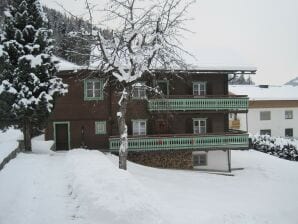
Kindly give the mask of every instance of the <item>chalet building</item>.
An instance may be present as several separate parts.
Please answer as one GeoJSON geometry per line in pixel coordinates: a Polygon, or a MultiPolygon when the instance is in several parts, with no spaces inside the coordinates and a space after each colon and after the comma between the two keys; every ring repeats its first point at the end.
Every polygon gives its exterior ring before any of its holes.
{"type": "MultiPolygon", "coordinates": [[[[156,70],[154,79],[142,80],[134,89],[132,99],[128,106],[127,119],[129,138],[129,160],[146,165],[158,167],[226,171],[231,171],[231,163],[230,150],[248,149],[248,134],[242,131],[229,130],[229,113],[248,113],[248,96],[238,95],[230,96],[228,88],[228,74],[248,74],[255,73],[256,69],[244,68],[223,68],[209,67],[195,70],[177,70],[173,71],[161,70],[156,70]],[[163,97],[152,95],[144,89],[143,83],[150,86],[159,86],[163,93],[163,97]]],[[[65,69],[61,69],[59,75],[69,86],[69,93],[58,99],[54,110],[49,120],[46,132],[46,140],[55,139],[56,150],[67,150],[81,147],[109,152],[117,153],[120,145],[116,114],[118,110],[118,98],[112,86],[104,85],[105,80],[97,78],[96,72],[70,66],[65,69]]]]}
{"type": "Polygon", "coordinates": [[[246,130],[253,135],[258,134],[268,134],[275,137],[281,137],[298,138],[298,87],[286,85],[281,86],[259,85],[261,86],[253,85],[234,85],[229,87],[232,94],[239,94],[246,93],[249,97],[249,110],[247,114],[238,114],[236,115],[232,113],[230,116],[230,128],[242,130],[246,130]]]}

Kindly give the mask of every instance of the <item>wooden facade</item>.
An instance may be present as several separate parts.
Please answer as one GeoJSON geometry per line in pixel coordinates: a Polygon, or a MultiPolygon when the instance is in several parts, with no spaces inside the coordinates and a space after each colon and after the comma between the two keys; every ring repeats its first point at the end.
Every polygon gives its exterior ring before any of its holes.
{"type": "MultiPolygon", "coordinates": [[[[228,87],[228,74],[239,72],[222,70],[210,71],[192,70],[194,71],[156,71],[155,79],[141,80],[149,86],[153,86],[160,82],[165,83],[166,94],[162,97],[147,93],[146,98],[132,99],[128,106],[127,118],[128,132],[129,136],[138,140],[139,147],[132,147],[131,151],[145,151],[153,147],[156,151],[173,150],[182,151],[188,148],[190,152],[194,150],[205,150],[200,147],[196,148],[194,144],[206,146],[206,150],[221,149],[244,149],[248,147],[248,136],[244,133],[229,132],[229,112],[247,113],[249,99],[245,96],[229,96],[228,87]],[[146,136],[133,136],[133,123],[136,119],[146,121],[146,136]],[[194,123],[195,119],[205,119],[205,129],[203,134],[194,134],[194,123]],[[196,82],[205,84],[204,95],[194,95],[194,86],[196,82]]],[[[46,139],[55,139],[57,151],[83,147],[90,149],[96,149],[104,151],[111,151],[116,146],[115,139],[119,135],[118,131],[116,114],[118,110],[118,102],[119,98],[111,86],[106,85],[99,98],[94,100],[86,98],[86,80],[95,79],[98,74],[85,70],[79,72],[69,71],[60,72],[59,76],[68,84],[68,93],[57,100],[54,110],[49,120],[46,132],[46,139]],[[63,130],[68,133],[56,135],[63,130]],[[60,138],[68,139],[68,144],[60,138]]],[[[133,158],[139,158],[135,154],[133,158]]]]}

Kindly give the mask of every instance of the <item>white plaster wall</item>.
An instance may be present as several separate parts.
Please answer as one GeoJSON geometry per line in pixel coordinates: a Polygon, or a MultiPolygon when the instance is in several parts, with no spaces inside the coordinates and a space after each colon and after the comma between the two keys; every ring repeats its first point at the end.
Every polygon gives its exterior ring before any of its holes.
{"type": "Polygon", "coordinates": [[[225,171],[229,171],[228,158],[229,154],[227,149],[226,151],[220,150],[214,150],[216,151],[200,152],[193,152],[193,154],[202,154],[207,153],[207,165],[205,166],[195,166],[194,169],[202,170],[206,170],[225,171]]]}
{"type": "MultiPolygon", "coordinates": [[[[277,137],[285,137],[285,129],[288,128],[293,128],[293,136],[298,139],[298,108],[266,108],[262,109],[258,108],[256,109],[249,109],[249,111],[247,115],[248,121],[248,132],[252,134],[257,134],[263,129],[271,129],[271,132],[272,136],[277,137]],[[260,120],[260,112],[263,111],[271,111],[271,120],[260,120]],[[285,119],[285,111],[288,110],[293,110],[293,119],[285,119]]],[[[244,114],[238,114],[238,118],[240,121],[240,129],[243,130],[247,130],[246,123],[246,115],[244,114]]]]}

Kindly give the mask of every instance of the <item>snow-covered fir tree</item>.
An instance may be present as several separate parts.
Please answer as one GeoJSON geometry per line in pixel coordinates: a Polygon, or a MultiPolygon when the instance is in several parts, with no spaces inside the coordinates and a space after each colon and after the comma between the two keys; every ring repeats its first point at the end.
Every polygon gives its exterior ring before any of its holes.
{"type": "Polygon", "coordinates": [[[16,125],[23,129],[26,150],[31,150],[31,140],[33,128],[40,127],[46,120],[53,108],[55,97],[67,91],[67,86],[63,83],[61,79],[55,76],[57,71],[52,57],[53,41],[51,38],[52,31],[47,28],[47,20],[39,0],[12,0],[4,14],[4,24],[0,36],[0,93],[2,96],[6,94],[11,97],[2,97],[6,106],[10,105],[9,109],[13,118],[8,119],[3,123],[16,125]]]}

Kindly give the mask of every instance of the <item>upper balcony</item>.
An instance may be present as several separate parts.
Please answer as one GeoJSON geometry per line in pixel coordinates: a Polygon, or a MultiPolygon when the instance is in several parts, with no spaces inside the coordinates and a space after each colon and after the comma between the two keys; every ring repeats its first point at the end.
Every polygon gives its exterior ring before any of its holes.
{"type": "Polygon", "coordinates": [[[148,100],[148,108],[150,112],[169,111],[217,111],[240,112],[247,112],[248,110],[249,101],[247,96],[232,95],[224,96],[196,96],[190,95],[192,96],[185,95],[183,96],[171,95],[163,98],[152,98],[148,100]]]}

